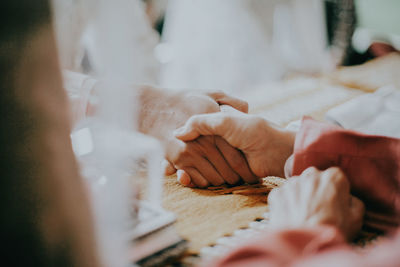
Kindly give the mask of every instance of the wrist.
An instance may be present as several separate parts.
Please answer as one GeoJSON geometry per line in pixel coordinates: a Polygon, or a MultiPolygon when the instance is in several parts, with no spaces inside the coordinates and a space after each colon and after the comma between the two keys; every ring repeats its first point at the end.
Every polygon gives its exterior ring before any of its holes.
{"type": "Polygon", "coordinates": [[[266,138],[266,148],[270,150],[272,154],[271,160],[274,160],[273,164],[274,163],[269,175],[275,175],[280,177],[284,177],[285,171],[285,163],[293,153],[295,140],[296,132],[291,131],[280,127],[276,125],[265,120],[264,127],[268,127],[270,129],[267,129],[269,138],[266,138]]]}

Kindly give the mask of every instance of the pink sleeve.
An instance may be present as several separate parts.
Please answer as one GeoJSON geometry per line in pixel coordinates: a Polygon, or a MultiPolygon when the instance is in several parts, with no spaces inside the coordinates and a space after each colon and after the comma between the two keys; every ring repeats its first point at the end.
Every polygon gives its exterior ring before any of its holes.
{"type": "Polygon", "coordinates": [[[266,232],[259,240],[248,244],[233,251],[225,257],[212,264],[207,263],[207,266],[222,267],[230,267],[249,266],[253,267],[260,266],[289,266],[295,263],[297,264],[315,254],[320,253],[334,247],[346,249],[347,246],[343,237],[336,228],[329,226],[322,226],[318,227],[290,230],[266,232]]]}
{"type": "Polygon", "coordinates": [[[305,116],[300,130],[296,137],[293,159],[292,175],[300,175],[307,167],[314,166],[321,170],[334,166],[340,167],[346,174],[351,184],[352,194],[360,198],[366,205],[367,210],[366,217],[366,224],[373,228],[386,231],[393,230],[400,224],[400,139],[378,136],[367,135],[347,130],[335,125],[318,122],[305,116]]]}
{"type": "Polygon", "coordinates": [[[212,263],[206,262],[203,266],[220,267],[284,267],[334,267],[338,266],[345,267],[370,267],[381,266],[390,267],[399,266],[400,256],[398,249],[400,246],[400,230],[394,238],[382,240],[374,245],[375,247],[367,251],[354,250],[351,246],[346,244],[344,239],[338,231],[338,230],[331,226],[320,226],[318,227],[293,230],[273,231],[265,233],[260,239],[236,249],[217,261],[212,263]]]}

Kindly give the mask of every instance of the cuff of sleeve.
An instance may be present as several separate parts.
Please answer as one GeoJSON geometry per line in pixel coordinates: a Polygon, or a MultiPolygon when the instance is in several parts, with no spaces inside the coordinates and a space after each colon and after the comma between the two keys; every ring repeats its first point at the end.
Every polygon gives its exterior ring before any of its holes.
{"type": "Polygon", "coordinates": [[[286,265],[298,260],[302,257],[304,258],[322,251],[338,247],[347,245],[345,239],[338,229],[332,226],[326,225],[323,225],[311,228],[304,228],[285,230],[272,230],[266,233],[256,241],[247,244],[233,251],[210,266],[239,266],[239,263],[244,266],[264,266],[270,263],[280,263],[280,265],[286,265]]]}

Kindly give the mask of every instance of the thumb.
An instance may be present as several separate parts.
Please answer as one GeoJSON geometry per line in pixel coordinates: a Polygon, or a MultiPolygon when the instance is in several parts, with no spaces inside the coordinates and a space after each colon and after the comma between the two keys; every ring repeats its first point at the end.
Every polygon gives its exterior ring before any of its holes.
{"type": "Polygon", "coordinates": [[[207,94],[212,98],[220,105],[228,105],[239,111],[246,113],[248,113],[248,103],[245,101],[238,98],[233,97],[224,93],[224,92],[219,91],[217,92],[211,92],[207,94]]]}
{"type": "Polygon", "coordinates": [[[223,137],[224,132],[221,128],[224,124],[224,120],[226,116],[222,113],[214,113],[208,114],[196,115],[192,117],[186,122],[184,126],[174,131],[175,137],[183,141],[190,141],[195,139],[201,135],[219,135],[223,137]]]}

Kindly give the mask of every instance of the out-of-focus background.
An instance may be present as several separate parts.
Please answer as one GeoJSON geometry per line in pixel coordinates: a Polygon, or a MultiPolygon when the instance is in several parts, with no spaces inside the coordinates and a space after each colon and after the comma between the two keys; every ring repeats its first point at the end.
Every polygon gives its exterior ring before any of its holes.
{"type": "MultiPolygon", "coordinates": [[[[362,118],[360,108],[366,104],[344,105],[348,101],[378,90],[372,97],[381,97],[389,101],[392,93],[400,88],[400,43],[399,16],[400,4],[398,0],[184,0],[131,0],[121,1],[95,0],[53,0],[55,25],[62,68],[87,74],[96,79],[108,78],[98,72],[99,65],[106,74],[112,72],[112,82],[105,89],[108,102],[114,97],[114,105],[110,109],[115,118],[121,118],[125,107],[135,106],[125,94],[131,93],[130,89],[118,91],[118,83],[149,84],[168,90],[222,90],[249,102],[251,112],[282,126],[290,126],[306,114],[320,120],[326,118],[335,123],[362,118]]],[[[228,200],[224,198],[218,203],[212,198],[212,208],[199,204],[204,202],[204,196],[189,189],[181,195],[182,190],[173,177],[164,186],[163,207],[177,215],[177,229],[180,235],[191,242],[190,251],[198,255],[204,247],[215,244],[216,239],[241,227],[236,219],[228,226],[217,221],[225,221],[234,214],[248,223],[262,215],[255,206],[250,215],[245,208],[239,210],[227,209],[228,200]],[[190,209],[176,208],[186,206],[189,198],[193,204],[190,209]],[[193,224],[207,230],[200,231],[193,224]],[[214,220],[203,220],[212,216],[214,220]],[[202,210],[195,214],[191,211],[202,210]]],[[[387,109],[394,112],[380,121],[386,124],[397,119],[398,106],[389,103],[387,109]]],[[[149,149],[143,145],[132,150],[145,152],[149,149]]],[[[234,197],[230,201],[236,208],[238,203],[234,197]]],[[[138,136],[135,144],[145,144],[138,136]]]]}
{"type": "MultiPolygon", "coordinates": [[[[371,49],[374,43],[385,43],[385,49],[400,49],[400,34],[397,26],[400,22],[400,17],[396,15],[400,2],[393,0],[376,1],[372,0],[271,0],[267,1],[253,0],[147,0],[141,1],[137,0],[137,9],[132,15],[137,23],[130,26],[135,37],[137,55],[135,82],[154,84],[166,88],[181,89],[185,88],[211,90],[215,89],[228,91],[235,94],[250,91],[272,81],[278,81],[296,73],[318,74],[331,71],[337,66],[360,64],[378,55],[380,49],[371,49]]],[[[64,60],[70,68],[80,68],[84,72],[90,72],[90,62],[85,53],[96,44],[91,43],[90,30],[81,32],[71,29],[67,31],[76,35],[82,48],[74,53],[74,59],[64,60]]],[[[80,16],[75,13],[66,11],[74,9],[80,1],[67,1],[55,0],[56,6],[63,7],[57,14],[58,27],[71,27],[71,17],[80,16]],[[69,2],[73,7],[68,8],[69,2]]],[[[66,41],[66,31],[62,29],[61,39],[63,44],[71,49],[71,45],[66,41]]],[[[88,17],[84,7],[88,3],[81,5],[80,11],[83,15],[80,23],[88,17]]],[[[75,24],[75,28],[84,29],[75,24]]],[[[120,25],[115,25],[117,31],[120,25]]]]}

